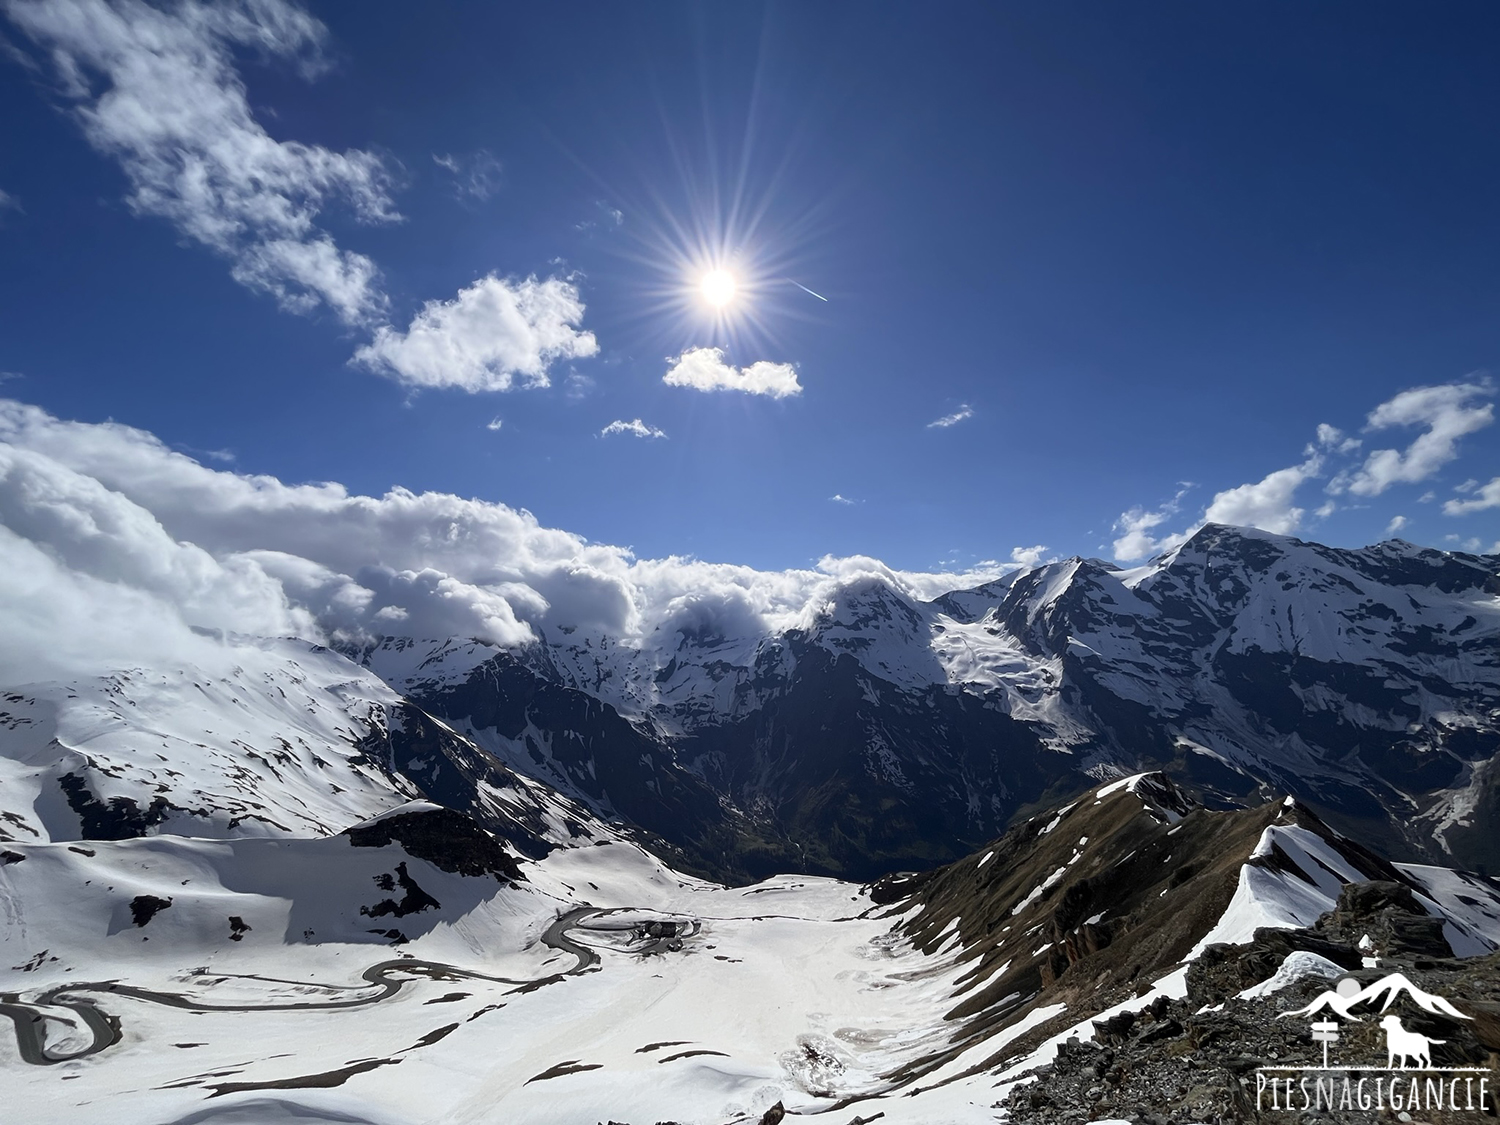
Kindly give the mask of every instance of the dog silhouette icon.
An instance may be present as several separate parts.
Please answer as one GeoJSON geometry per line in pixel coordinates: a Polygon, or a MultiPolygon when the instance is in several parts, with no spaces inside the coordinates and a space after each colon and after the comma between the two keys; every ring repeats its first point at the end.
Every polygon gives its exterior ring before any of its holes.
{"type": "Polygon", "coordinates": [[[1396,1069],[1396,1058],[1401,1058],[1401,1069],[1408,1068],[1408,1059],[1417,1069],[1428,1069],[1432,1067],[1431,1046],[1446,1043],[1446,1040],[1429,1038],[1419,1033],[1406,1030],[1398,1016],[1388,1014],[1380,1022],[1380,1026],[1386,1030],[1388,1055],[1387,1069],[1396,1069]]]}

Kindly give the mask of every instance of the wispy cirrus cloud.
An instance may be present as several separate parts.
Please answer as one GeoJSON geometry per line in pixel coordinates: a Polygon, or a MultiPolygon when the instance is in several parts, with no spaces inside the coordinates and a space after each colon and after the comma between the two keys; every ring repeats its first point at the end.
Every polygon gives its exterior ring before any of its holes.
{"type": "Polygon", "coordinates": [[[716,347],[700,347],[686,350],[674,360],[668,360],[672,365],[662,379],[667,385],[685,387],[705,392],[728,391],[779,398],[796,396],[803,393],[794,364],[759,361],[742,368],[727,363],[723,350],[716,347]]]}
{"type": "Polygon", "coordinates": [[[454,196],[461,202],[475,203],[487,201],[501,190],[504,183],[503,166],[488,150],[480,149],[466,156],[458,156],[451,154],[433,154],[432,158],[435,164],[450,174],[454,196]]]}
{"type": "Polygon", "coordinates": [[[230,260],[233,277],[248,288],[270,294],[286,309],[304,313],[325,307],[346,324],[362,326],[380,317],[386,303],[375,264],[367,256],[340,248],[317,221],[324,209],[339,202],[361,223],[388,223],[400,220],[391,197],[392,175],[379,155],[358,149],[337,152],[319,145],[274,140],[253,116],[233,53],[245,47],[288,62],[309,79],[324,69],[325,25],[285,0],[230,0],[212,5],[186,1],[163,8],[132,0],[4,0],[3,12],[50,59],[72,112],[93,147],[118,161],[131,184],[127,202],[136,213],[167,219],[180,233],[230,260]]]}
{"type": "Polygon", "coordinates": [[[645,424],[639,417],[630,421],[618,420],[613,421],[601,429],[600,436],[604,437],[627,434],[642,439],[663,439],[668,436],[662,429],[645,424]]]}
{"type": "Polygon", "coordinates": [[[958,410],[927,423],[925,428],[950,428],[974,417],[974,410],[967,404],[961,404],[958,410]]]}
{"type": "Polygon", "coordinates": [[[1476,480],[1468,480],[1454,490],[1470,497],[1462,500],[1452,499],[1445,501],[1443,507],[1444,513],[1451,516],[1457,516],[1494,508],[1500,508],[1500,476],[1481,486],[1476,480]]]}

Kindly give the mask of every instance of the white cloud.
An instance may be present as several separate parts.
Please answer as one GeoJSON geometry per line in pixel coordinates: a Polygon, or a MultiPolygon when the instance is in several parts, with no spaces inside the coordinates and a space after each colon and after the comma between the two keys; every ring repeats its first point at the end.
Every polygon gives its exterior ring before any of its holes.
{"type": "Polygon", "coordinates": [[[454,195],[462,202],[483,202],[495,195],[503,185],[503,166],[488,151],[481,149],[466,157],[432,154],[433,162],[452,175],[454,195]]]}
{"type": "Polygon", "coordinates": [[[1389,522],[1384,533],[1388,536],[1393,536],[1408,526],[1409,520],[1403,515],[1395,515],[1389,522]]]}
{"type": "Polygon", "coordinates": [[[675,360],[668,360],[673,364],[663,378],[663,383],[706,391],[734,391],[780,398],[798,395],[802,392],[794,365],[759,361],[743,368],[737,368],[725,362],[723,350],[715,347],[700,347],[686,350],[675,360]]]}
{"type": "Polygon", "coordinates": [[[843,505],[854,505],[860,501],[843,496],[842,494],[837,493],[828,498],[831,501],[843,505]]]}
{"type": "MultiPolygon", "coordinates": [[[[1133,561],[1168,551],[1186,541],[1196,529],[1206,523],[1253,527],[1279,534],[1289,534],[1299,529],[1305,510],[1293,504],[1298,487],[1321,472],[1323,456],[1309,447],[1304,463],[1272,472],[1262,479],[1216,493],[1198,520],[1186,530],[1162,535],[1153,534],[1155,530],[1178,514],[1181,500],[1188,489],[1181,489],[1172,500],[1154,511],[1137,507],[1121,514],[1113,529],[1121,534],[1113,542],[1114,559],[1122,562],[1133,561]]],[[[1331,504],[1326,504],[1315,514],[1324,518],[1334,510],[1331,504]]]]}
{"type": "Polygon", "coordinates": [[[1464,538],[1456,534],[1449,534],[1444,536],[1445,541],[1455,544],[1461,549],[1470,553],[1500,554],[1500,540],[1486,550],[1481,539],[1474,536],[1464,538]]]}
{"type": "Polygon", "coordinates": [[[497,432],[501,430],[503,426],[503,420],[500,416],[496,416],[487,423],[485,427],[488,431],[497,432]]]}
{"type": "Polygon", "coordinates": [[[1478,486],[1477,481],[1464,482],[1470,487],[1460,486],[1458,490],[1466,494],[1472,494],[1472,498],[1463,500],[1449,500],[1444,503],[1443,510],[1445,514],[1455,516],[1500,507],[1500,477],[1496,477],[1483,486],[1478,486]]]}
{"type": "Polygon", "coordinates": [[[1425,430],[1403,451],[1384,449],[1371,452],[1360,469],[1329,484],[1330,491],[1346,490],[1361,496],[1378,495],[1394,484],[1424,481],[1458,456],[1457,444],[1460,438],[1492,424],[1494,418],[1493,403],[1478,401],[1494,394],[1494,387],[1487,381],[1476,383],[1458,383],[1416,388],[1399,394],[1376,408],[1368,417],[1366,430],[1378,431],[1396,427],[1421,426],[1425,430]]]}
{"type": "Polygon", "coordinates": [[[629,434],[638,438],[648,439],[667,438],[666,433],[660,429],[646,424],[639,418],[630,421],[616,420],[603,427],[600,432],[600,436],[608,436],[622,434],[629,434]]]}
{"type": "Polygon", "coordinates": [[[1032,569],[1041,565],[1048,548],[1044,545],[1037,545],[1029,547],[1015,547],[1010,552],[1011,560],[1025,568],[1032,569]]]}
{"type": "Polygon", "coordinates": [[[217,557],[197,546],[173,539],[147,509],[39,451],[0,445],[0,566],[7,578],[0,586],[0,617],[6,621],[6,644],[0,647],[0,675],[12,683],[65,676],[81,668],[119,667],[175,658],[213,666],[215,645],[193,629],[220,629],[264,635],[318,635],[312,613],[291,605],[281,585],[245,554],[229,551],[217,557]]]}
{"type": "Polygon", "coordinates": [[[1460,484],[1454,487],[1454,491],[1465,495],[1479,487],[1480,482],[1474,478],[1469,478],[1460,484]]]}
{"type": "Polygon", "coordinates": [[[794,624],[846,583],[878,576],[909,596],[927,598],[992,580],[1005,570],[986,563],[959,573],[902,572],[867,557],[823,558],[815,569],[766,571],[687,558],[635,559],[629,551],[541,525],[531,513],[479,500],[395,488],[381,497],[353,495],[336,483],[289,485],[277,479],[205,466],[139,430],[112,423],[72,423],[14,401],[0,400],[0,567],[0,617],[8,631],[0,652],[0,677],[17,682],[71,669],[74,674],[197,652],[193,627],[259,634],[472,636],[503,645],[520,644],[558,626],[605,631],[629,644],[675,644],[674,621],[715,619],[777,630],[794,624]]]}
{"type": "Polygon", "coordinates": [[[18,211],[22,210],[20,203],[14,196],[0,189],[0,211],[13,209],[18,211]]]}
{"type": "Polygon", "coordinates": [[[1248,483],[1216,494],[1205,512],[1204,522],[1254,527],[1277,534],[1290,534],[1299,528],[1304,511],[1291,503],[1301,483],[1318,474],[1321,468],[1321,457],[1313,454],[1301,464],[1272,472],[1258,482],[1248,483]]]}
{"type": "Polygon", "coordinates": [[[1428,490],[1418,497],[1418,503],[1426,504],[1434,502],[1437,497],[1437,493],[1432,490],[1428,490]]]}
{"type": "Polygon", "coordinates": [[[1181,500],[1194,485],[1184,482],[1174,496],[1154,511],[1137,506],[1125,512],[1114,522],[1112,530],[1122,533],[1112,543],[1113,556],[1118,561],[1130,561],[1148,557],[1171,549],[1187,539],[1189,533],[1176,533],[1157,537],[1150,533],[1179,513],[1181,500]]]}
{"type": "Polygon", "coordinates": [[[1361,440],[1346,437],[1341,430],[1327,423],[1322,423],[1317,426],[1316,432],[1318,443],[1323,449],[1339,453],[1349,453],[1359,448],[1362,444],[1361,440]]]}
{"type": "Polygon", "coordinates": [[[1112,542],[1113,556],[1118,561],[1133,561],[1161,553],[1179,545],[1188,537],[1187,533],[1175,533],[1157,537],[1151,533],[1178,512],[1174,502],[1150,512],[1138,506],[1122,513],[1112,529],[1122,534],[1112,542]]]}
{"type": "Polygon", "coordinates": [[[928,423],[926,428],[949,428],[973,417],[975,413],[968,404],[961,404],[957,411],[934,420],[928,423]]]}
{"type": "Polygon", "coordinates": [[[47,53],[91,145],[120,162],[132,186],[127,200],[135,212],[167,219],[183,234],[231,260],[233,277],[250,288],[270,293],[285,307],[302,313],[325,305],[347,324],[370,323],[386,307],[374,263],[363,255],[339,248],[315,222],[328,204],[341,200],[359,221],[374,223],[398,220],[390,195],[390,176],[379,156],[359,149],[336,152],[321,146],[273,139],[253,116],[233,56],[245,47],[292,62],[306,78],[323,68],[324,25],[295,5],[279,0],[231,0],[213,5],[185,1],[164,9],[133,0],[6,0],[3,10],[19,28],[47,53]]]}
{"type": "Polygon", "coordinates": [[[408,385],[420,387],[456,387],[471,392],[509,390],[519,382],[523,386],[548,386],[550,364],[560,359],[589,357],[599,350],[593,333],[576,329],[585,311],[576,286],[560,278],[508,280],[489,275],[462,290],[451,301],[430,301],[416,314],[405,333],[383,325],[370,344],[358,349],[352,361],[408,385]]]}

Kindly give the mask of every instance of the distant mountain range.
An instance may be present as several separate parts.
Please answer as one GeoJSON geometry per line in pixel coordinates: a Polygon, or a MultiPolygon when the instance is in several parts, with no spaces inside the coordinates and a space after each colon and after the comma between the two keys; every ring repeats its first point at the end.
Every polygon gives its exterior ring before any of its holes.
{"type": "Polygon", "coordinates": [[[1500,558],[1430,550],[1397,541],[1346,551],[1253,530],[1208,525],[1172,552],[1133,570],[1073,557],[923,603],[872,577],[846,584],[795,629],[746,632],[711,616],[633,645],[580,627],[506,651],[465,638],[386,637],[325,651],[299,642],[240,639],[237,676],[209,683],[189,669],[131,669],[103,681],[17,686],[0,700],[0,837],[101,838],[156,833],[331,832],[416,795],[469,813],[529,855],[575,840],[634,835],[688,870],[733,880],[797,870],[863,880],[958,860],[1023,817],[1115,777],[1158,769],[1208,807],[1250,806],[1290,792],[1344,833],[1395,858],[1500,872],[1500,558]]]}
{"type": "Polygon", "coordinates": [[[1075,557],[922,603],[875,578],[844,585],[806,626],[775,634],[732,634],[711,623],[627,647],[609,636],[570,632],[512,652],[452,639],[386,638],[345,653],[515,770],[541,780],[604,818],[622,817],[669,839],[710,872],[757,874],[790,868],[860,878],[952,860],[998,834],[1017,815],[1117,775],[1160,768],[1212,806],[1249,804],[1291,792],[1348,833],[1392,855],[1500,871],[1500,837],[1491,830],[1500,809],[1500,558],[1430,550],[1397,541],[1346,551],[1263,532],[1209,525],[1171,553],[1135,570],[1075,557]]]}

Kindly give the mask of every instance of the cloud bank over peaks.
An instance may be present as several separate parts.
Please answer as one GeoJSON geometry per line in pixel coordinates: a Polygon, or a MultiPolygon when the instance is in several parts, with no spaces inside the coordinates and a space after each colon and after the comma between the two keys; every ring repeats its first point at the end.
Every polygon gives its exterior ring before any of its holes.
{"type": "Polygon", "coordinates": [[[164,659],[213,660],[213,643],[193,630],[323,638],[393,635],[474,637],[503,647],[524,644],[563,626],[637,645],[673,643],[681,623],[717,621],[768,632],[792,627],[846,583],[876,576],[907,596],[926,599],[993,579],[1007,566],[950,574],[899,572],[869,557],[825,558],[813,569],[769,571],[686,558],[636,559],[629,551],[541,525],[530,513],[496,503],[396,488],[380,497],[352,495],[338,483],[298,484],[206,466],[143,431],[114,423],[88,424],[61,420],[34,406],[0,398],[0,565],[10,577],[0,596],[8,643],[0,648],[0,680],[10,683],[97,672],[164,659]]]}
{"type": "Polygon", "coordinates": [[[672,365],[662,379],[665,384],[703,391],[735,391],[748,394],[782,398],[800,395],[802,390],[794,364],[759,361],[741,369],[727,363],[722,349],[715,347],[700,347],[686,350],[674,360],[668,360],[672,365]]]}
{"type": "Polygon", "coordinates": [[[549,368],[556,360],[589,357],[599,352],[594,334],[578,329],[585,309],[575,284],[558,278],[509,280],[489,275],[460,291],[451,301],[428,301],[403,332],[387,325],[378,328],[371,343],[359,349],[351,361],[409,386],[434,388],[453,387],[473,393],[550,385],[549,368]]]}

